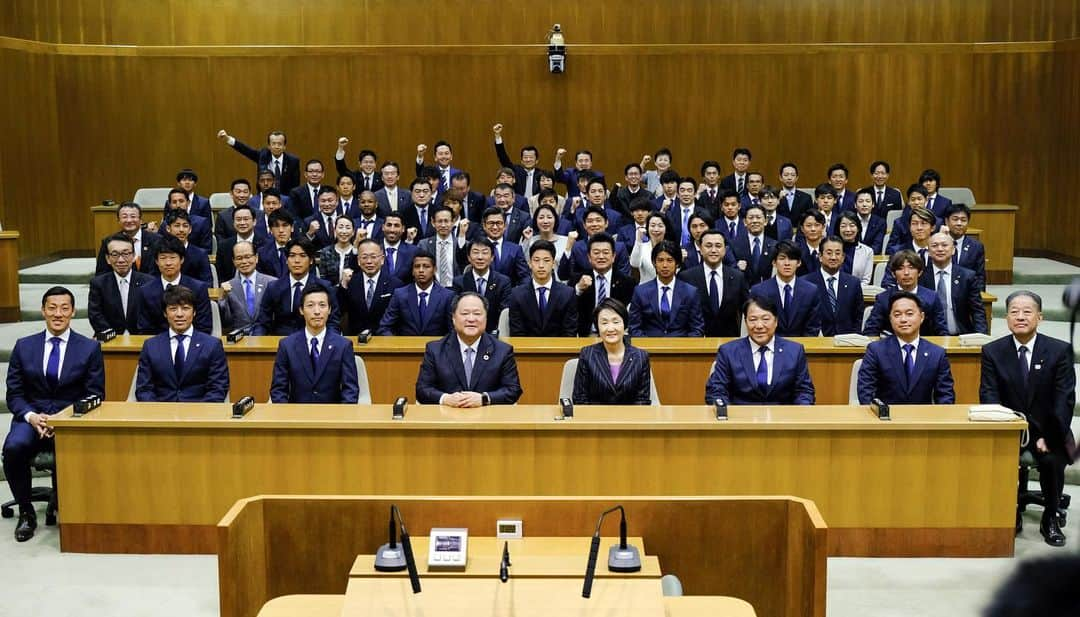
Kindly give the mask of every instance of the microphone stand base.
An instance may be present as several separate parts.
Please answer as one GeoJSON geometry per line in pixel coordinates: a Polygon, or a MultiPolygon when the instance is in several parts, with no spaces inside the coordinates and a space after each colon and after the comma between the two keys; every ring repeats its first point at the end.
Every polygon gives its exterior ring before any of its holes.
{"type": "Polygon", "coordinates": [[[637,547],[630,545],[622,550],[617,543],[610,547],[608,561],[608,570],[614,572],[636,572],[640,571],[642,566],[641,562],[640,553],[637,547]]]}
{"type": "Polygon", "coordinates": [[[375,558],[374,569],[380,572],[398,572],[406,570],[407,566],[402,545],[401,547],[400,542],[396,548],[391,548],[389,542],[378,548],[375,558]]]}

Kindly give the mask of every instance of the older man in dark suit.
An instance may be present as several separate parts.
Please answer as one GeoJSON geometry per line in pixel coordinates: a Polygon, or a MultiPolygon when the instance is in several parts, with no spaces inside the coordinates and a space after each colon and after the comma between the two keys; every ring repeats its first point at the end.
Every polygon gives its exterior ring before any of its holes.
{"type": "Polygon", "coordinates": [[[465,292],[454,298],[451,308],[454,330],[439,340],[428,343],[416,384],[416,398],[418,403],[439,404],[454,407],[478,407],[483,405],[516,403],[522,392],[512,347],[485,332],[487,320],[487,301],[475,292],[465,292]]]}
{"type": "Polygon", "coordinates": [[[268,169],[275,175],[277,188],[284,194],[300,185],[300,159],[286,151],[286,135],[280,131],[270,131],[267,136],[267,147],[256,150],[245,144],[229,134],[224,130],[219,130],[217,137],[235,150],[250,160],[256,163],[258,169],[268,169]]]}
{"type": "Polygon", "coordinates": [[[357,256],[358,272],[344,272],[338,292],[340,305],[345,318],[343,333],[351,336],[366,331],[373,334],[378,330],[380,322],[391,300],[394,291],[404,284],[383,269],[383,265],[385,257],[380,243],[371,239],[364,239],[357,247],[357,256]]]}
{"type": "Polygon", "coordinates": [[[107,249],[106,258],[112,270],[96,276],[90,282],[88,306],[88,314],[91,325],[95,332],[103,332],[112,328],[118,335],[137,330],[137,307],[133,300],[134,290],[154,280],[152,276],[134,270],[134,246],[130,237],[121,232],[107,239],[107,249]]]}

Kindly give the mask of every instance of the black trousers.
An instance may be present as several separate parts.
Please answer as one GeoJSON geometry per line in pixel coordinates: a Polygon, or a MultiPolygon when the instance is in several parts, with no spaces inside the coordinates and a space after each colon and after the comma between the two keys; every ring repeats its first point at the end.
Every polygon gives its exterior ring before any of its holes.
{"type": "Polygon", "coordinates": [[[1033,442],[1026,447],[1028,451],[1032,453],[1036,460],[1039,473],[1039,481],[1045,504],[1044,519],[1058,511],[1063,490],[1065,470],[1067,462],[1066,454],[1053,451],[1046,453],[1039,452],[1033,442]]]}

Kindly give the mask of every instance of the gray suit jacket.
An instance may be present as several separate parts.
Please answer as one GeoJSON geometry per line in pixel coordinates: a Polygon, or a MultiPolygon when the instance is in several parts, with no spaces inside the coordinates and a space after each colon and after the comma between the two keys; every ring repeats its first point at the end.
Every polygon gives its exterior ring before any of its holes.
{"type": "MultiPolygon", "coordinates": [[[[390,204],[387,195],[387,187],[374,192],[378,207],[378,212],[385,214],[391,212],[390,204]]],[[[411,192],[401,188],[396,188],[398,195],[398,211],[403,211],[411,205],[411,192]]]]}
{"type": "Polygon", "coordinates": [[[217,301],[220,309],[223,333],[242,328],[248,330],[253,326],[259,315],[263,295],[266,289],[277,278],[256,271],[254,288],[255,300],[255,314],[249,314],[245,297],[242,279],[238,272],[229,282],[232,288],[230,292],[217,301]]]}

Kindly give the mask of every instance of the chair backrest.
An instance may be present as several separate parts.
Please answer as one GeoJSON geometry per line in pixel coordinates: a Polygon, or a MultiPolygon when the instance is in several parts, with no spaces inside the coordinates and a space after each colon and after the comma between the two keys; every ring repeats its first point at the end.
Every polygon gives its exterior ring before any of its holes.
{"type": "Polygon", "coordinates": [[[136,393],[136,389],[138,374],[138,369],[136,368],[133,374],[131,381],[128,395],[126,401],[129,402],[137,402],[136,393]]]}
{"type": "Polygon", "coordinates": [[[499,334],[498,338],[502,341],[510,337],[510,331],[509,308],[503,308],[500,312],[498,323],[498,330],[499,334]]]}
{"type": "Polygon", "coordinates": [[[678,597],[683,595],[683,588],[680,580],[676,575],[668,574],[661,577],[662,592],[663,596],[668,597],[674,596],[678,597]]]}
{"type": "Polygon", "coordinates": [[[874,307],[870,306],[865,307],[862,319],[861,326],[864,327],[874,307]]]}
{"type": "Polygon", "coordinates": [[[230,193],[213,193],[209,195],[210,206],[212,210],[225,209],[233,205],[232,197],[230,193]]]}
{"type": "Polygon", "coordinates": [[[942,187],[938,189],[940,195],[949,199],[954,203],[963,203],[970,207],[975,205],[975,198],[972,190],[968,187],[942,187]]]}
{"type": "Polygon", "coordinates": [[[162,188],[141,188],[137,189],[132,199],[132,201],[143,207],[151,206],[156,207],[164,207],[171,187],[166,187],[162,188]]]}
{"type": "Polygon", "coordinates": [[[566,361],[563,367],[559,391],[559,399],[566,398],[572,398],[573,394],[574,381],[579,360],[575,357],[566,361]]]}
{"type": "Polygon", "coordinates": [[[748,335],[748,329],[746,324],[746,320],[740,315],[740,338],[748,335]]]}
{"type": "Polygon", "coordinates": [[[862,359],[854,360],[849,380],[849,405],[859,405],[858,392],[858,373],[862,364],[862,359]]]}
{"type": "Polygon", "coordinates": [[[660,405],[662,404],[659,398],[658,392],[656,387],[656,383],[653,372],[650,369],[650,405],[660,405]]]}
{"type": "Polygon", "coordinates": [[[220,286],[218,274],[216,267],[211,267],[211,274],[212,278],[211,285],[212,288],[219,288],[220,286]]]}
{"type": "Polygon", "coordinates": [[[903,210],[890,210],[886,215],[886,241],[889,234],[890,234],[896,220],[898,220],[902,214],[903,210]]]}
{"type": "Polygon", "coordinates": [[[372,403],[369,382],[366,370],[366,366],[364,360],[360,355],[354,354],[353,356],[355,361],[357,373],[359,394],[358,399],[358,404],[369,405],[372,403]]]}
{"type": "Polygon", "coordinates": [[[212,328],[211,335],[215,337],[222,337],[222,322],[220,312],[220,308],[216,300],[210,300],[210,304],[212,324],[212,328]]]}
{"type": "Polygon", "coordinates": [[[888,266],[887,262],[873,264],[872,285],[881,287],[884,275],[887,270],[888,266]]]}
{"type": "Polygon", "coordinates": [[[808,188],[802,188],[801,186],[798,190],[808,195],[812,198],[814,197],[814,189],[808,188]]]}

